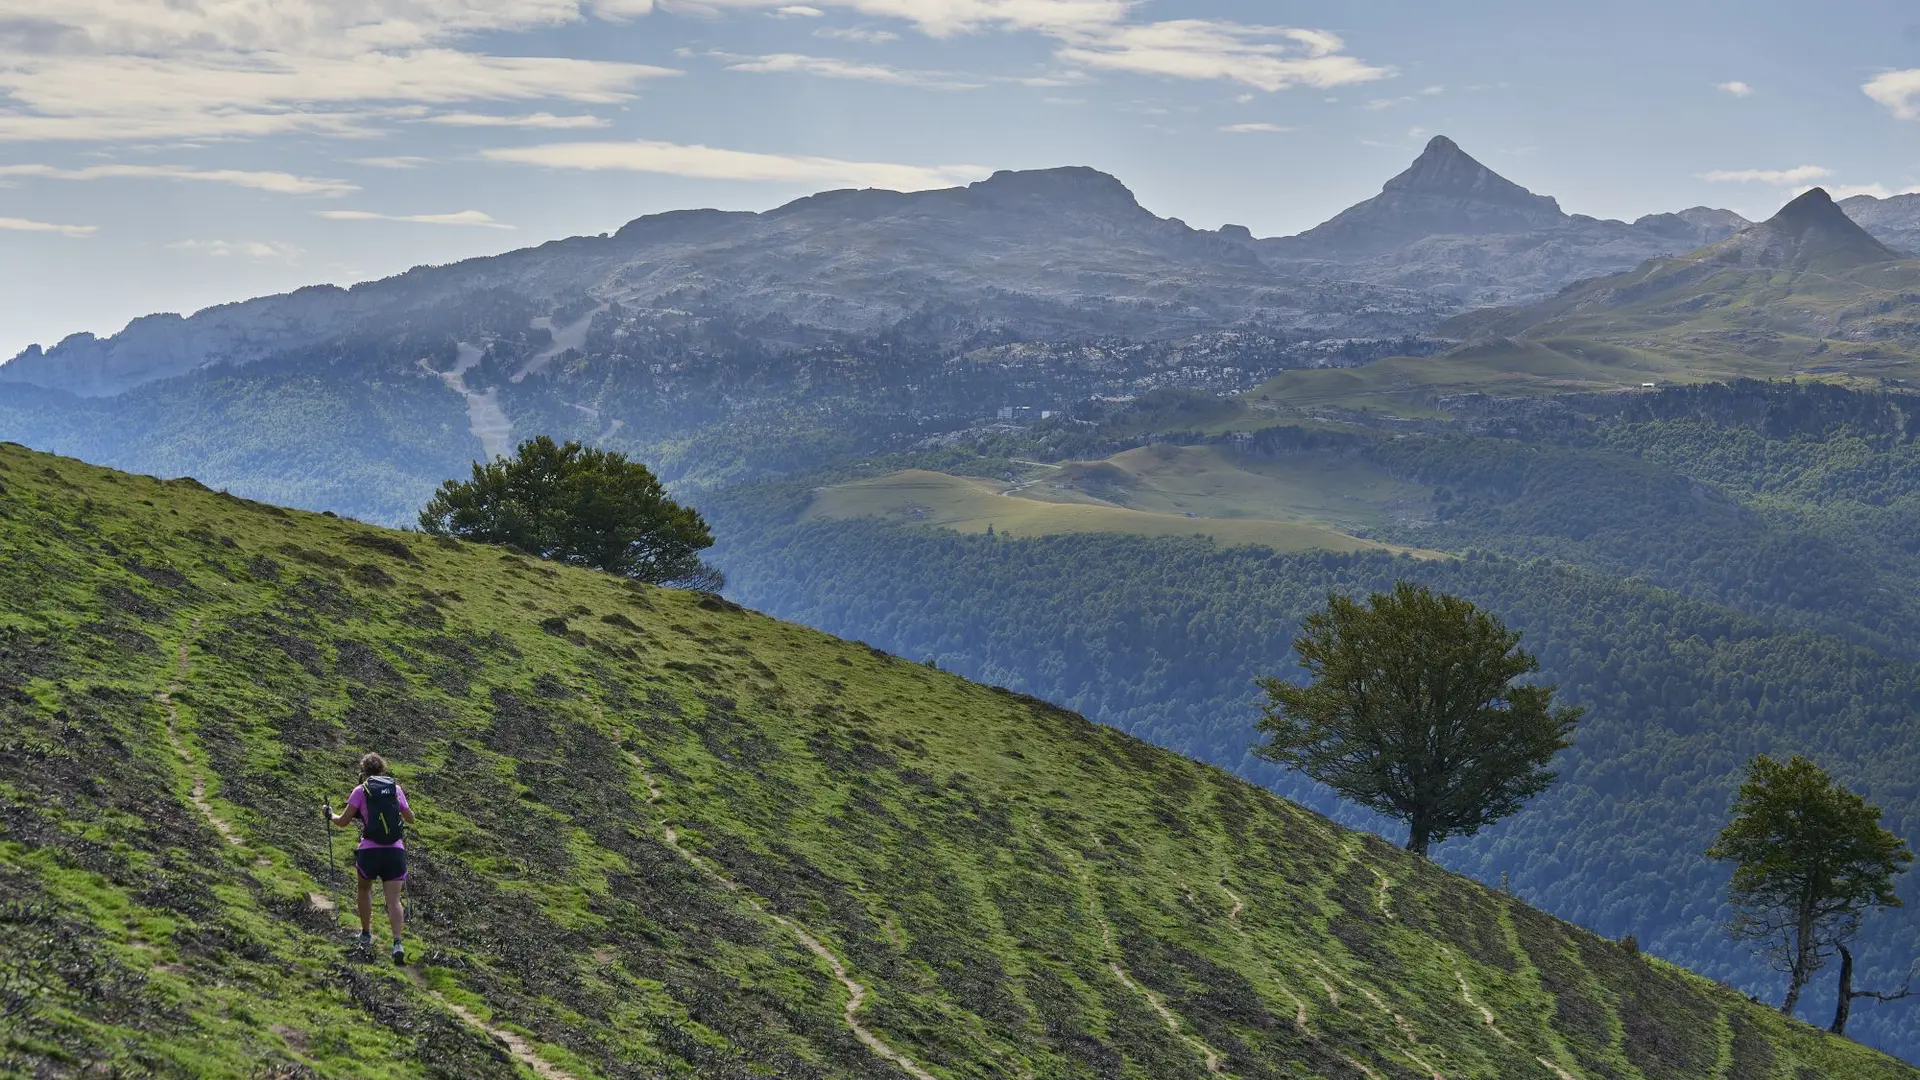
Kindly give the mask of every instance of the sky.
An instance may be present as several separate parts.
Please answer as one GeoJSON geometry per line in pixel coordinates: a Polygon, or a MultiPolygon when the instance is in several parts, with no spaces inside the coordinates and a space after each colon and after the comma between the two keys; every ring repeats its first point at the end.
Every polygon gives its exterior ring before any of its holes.
{"type": "Polygon", "coordinates": [[[1436,133],[1569,211],[1624,219],[1706,203],[1762,218],[1812,183],[1839,194],[1920,191],[1920,9],[1907,0],[1553,3],[1513,0],[806,0],[0,0],[0,357],[80,331],[109,334],[140,314],[196,309],[318,282],[348,283],[569,236],[611,231],[640,214],[692,207],[762,210],[814,191],[845,187],[929,188],[972,182],[996,170],[1088,164],[1119,176],[1151,211],[1206,228],[1242,223],[1261,236],[1296,233],[1373,194],[1436,133]]]}

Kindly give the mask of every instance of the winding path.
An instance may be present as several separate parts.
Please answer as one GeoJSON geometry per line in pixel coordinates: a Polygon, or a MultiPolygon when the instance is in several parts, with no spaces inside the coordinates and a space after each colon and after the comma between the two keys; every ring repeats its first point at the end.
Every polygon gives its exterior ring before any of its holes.
{"type": "MultiPolygon", "coordinates": [[[[232,824],[218,814],[206,797],[205,775],[179,733],[179,711],[172,698],[188,674],[189,644],[183,641],[178,647],[172,681],[153,696],[163,708],[167,717],[166,735],[172,749],[189,769],[192,782],[190,800],[212,828],[230,845],[243,848],[247,843],[232,824]]],[[[539,1057],[525,1040],[512,1032],[490,1026],[470,1010],[446,998],[428,985],[417,970],[409,968],[405,970],[410,980],[468,1026],[501,1044],[512,1056],[530,1069],[542,1080],[578,1080],[573,1075],[539,1057]]],[[[337,911],[336,903],[323,892],[309,891],[308,901],[317,912],[337,911]]],[[[272,866],[272,860],[262,855],[253,860],[256,866],[272,866]]],[[[197,633],[201,625],[196,619],[192,629],[197,633]]]]}
{"type": "MultiPolygon", "coordinates": [[[[858,1014],[867,997],[868,990],[852,977],[845,965],[833,951],[796,921],[772,910],[766,900],[752,894],[709,862],[684,846],[672,824],[662,815],[661,828],[663,839],[681,857],[726,891],[741,896],[793,936],[805,948],[828,966],[835,978],[847,990],[849,997],[843,1011],[843,1019],[854,1036],[878,1056],[894,1064],[917,1080],[939,1080],[906,1055],[893,1048],[860,1021],[858,1014]]],[[[653,804],[662,803],[664,796],[657,782],[635,755],[628,753],[629,762],[640,772],[653,804]]]]}

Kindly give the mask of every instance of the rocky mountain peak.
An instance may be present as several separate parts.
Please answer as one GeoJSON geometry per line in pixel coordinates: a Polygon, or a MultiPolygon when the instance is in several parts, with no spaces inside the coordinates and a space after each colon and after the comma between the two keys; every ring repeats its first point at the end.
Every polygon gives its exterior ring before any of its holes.
{"type": "Polygon", "coordinates": [[[1141,209],[1133,193],[1115,176],[1087,166],[1067,166],[1036,170],[999,170],[987,179],[970,184],[966,190],[973,197],[995,205],[1047,203],[1071,208],[1136,211],[1141,209]]]}
{"type": "Polygon", "coordinates": [[[1791,269],[1821,268],[1825,271],[1896,260],[1902,257],[1856,224],[1823,188],[1814,187],[1789,202],[1771,218],[1707,249],[1704,254],[1714,261],[1739,265],[1791,269]]]}
{"type": "Polygon", "coordinates": [[[1488,203],[1509,204],[1538,212],[1549,210],[1557,216],[1560,212],[1557,202],[1550,197],[1537,195],[1499,175],[1462,150],[1454,141],[1444,136],[1435,136],[1407,169],[1386,182],[1382,192],[1406,194],[1450,196],[1488,203]]]}

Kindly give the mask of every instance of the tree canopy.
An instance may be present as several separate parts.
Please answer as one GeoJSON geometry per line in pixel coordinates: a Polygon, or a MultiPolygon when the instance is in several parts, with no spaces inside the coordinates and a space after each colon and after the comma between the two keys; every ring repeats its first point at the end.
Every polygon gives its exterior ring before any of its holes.
{"type": "Polygon", "coordinates": [[[1735,864],[1728,896],[1736,912],[1728,929],[1736,938],[1752,942],[1790,982],[1781,1010],[1792,1015],[1804,986],[1834,952],[1857,933],[1863,913],[1874,908],[1902,906],[1893,882],[1914,859],[1906,843],[1881,825],[1881,810],[1841,785],[1817,764],[1797,755],[1783,762],[1762,754],[1753,760],[1733,806],[1733,816],[1706,856],[1735,864]]]}
{"type": "Polygon", "coordinates": [[[509,546],[543,558],[599,569],[649,583],[718,589],[724,579],[698,556],[714,542],[707,525],[697,512],[670,499],[651,470],[619,453],[584,447],[576,441],[559,444],[545,435],[520,443],[514,458],[474,464],[470,482],[446,481],[420,513],[419,526],[429,533],[509,546]]]}
{"type": "Polygon", "coordinates": [[[1516,812],[1525,800],[1545,789],[1557,775],[1544,766],[1567,745],[1581,709],[1551,705],[1556,687],[1513,682],[1539,668],[1534,656],[1518,648],[1519,635],[1466,600],[1402,581],[1389,593],[1373,593],[1365,606],[1341,595],[1330,596],[1326,608],[1308,615],[1293,646],[1312,681],[1303,687],[1271,676],[1257,681],[1268,697],[1260,727],[1269,740],[1256,748],[1257,755],[1303,773],[1344,797],[1409,824],[1408,849],[1425,856],[1430,845],[1454,835],[1472,835],[1485,825],[1516,812]]]}

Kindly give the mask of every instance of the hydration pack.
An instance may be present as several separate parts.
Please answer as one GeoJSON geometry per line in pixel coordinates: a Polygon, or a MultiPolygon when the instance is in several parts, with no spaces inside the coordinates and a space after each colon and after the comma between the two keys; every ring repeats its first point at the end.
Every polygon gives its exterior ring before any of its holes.
{"type": "Polygon", "coordinates": [[[375,776],[365,779],[363,786],[365,793],[363,838],[375,844],[390,845],[402,841],[404,834],[404,825],[400,810],[397,782],[390,776],[375,776]]]}

